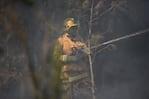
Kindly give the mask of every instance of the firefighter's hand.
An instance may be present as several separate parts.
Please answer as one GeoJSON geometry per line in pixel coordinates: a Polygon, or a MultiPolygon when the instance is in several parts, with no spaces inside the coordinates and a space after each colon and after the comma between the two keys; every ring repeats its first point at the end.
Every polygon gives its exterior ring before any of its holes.
{"type": "Polygon", "coordinates": [[[88,55],[92,53],[91,52],[89,48],[85,46],[81,48],[81,52],[82,51],[86,54],[88,55]]]}

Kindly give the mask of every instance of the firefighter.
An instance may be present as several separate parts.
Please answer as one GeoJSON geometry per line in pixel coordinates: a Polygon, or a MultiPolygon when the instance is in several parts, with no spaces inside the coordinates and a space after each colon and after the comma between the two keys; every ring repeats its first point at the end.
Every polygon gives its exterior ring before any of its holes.
{"type": "Polygon", "coordinates": [[[66,18],[68,19],[64,20],[64,31],[63,35],[62,35],[58,38],[57,43],[55,47],[54,53],[60,57],[57,57],[59,61],[61,61],[63,65],[61,68],[60,78],[62,81],[62,88],[63,92],[62,95],[62,99],[72,99],[73,95],[74,97],[75,95],[73,92],[73,83],[74,83],[82,79],[87,77],[88,76],[87,71],[87,66],[83,60],[82,60],[85,56],[86,54],[90,54],[90,52],[85,43],[82,42],[77,40],[76,37],[77,23],[75,23],[74,18],[66,18]]]}

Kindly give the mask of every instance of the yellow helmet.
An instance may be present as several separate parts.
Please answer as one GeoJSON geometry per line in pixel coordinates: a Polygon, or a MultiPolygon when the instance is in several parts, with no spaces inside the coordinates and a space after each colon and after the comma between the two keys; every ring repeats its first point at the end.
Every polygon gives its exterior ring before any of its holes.
{"type": "Polygon", "coordinates": [[[77,26],[77,23],[75,23],[74,18],[68,18],[64,20],[64,25],[66,30],[69,30],[71,27],[76,26],[77,26]]]}

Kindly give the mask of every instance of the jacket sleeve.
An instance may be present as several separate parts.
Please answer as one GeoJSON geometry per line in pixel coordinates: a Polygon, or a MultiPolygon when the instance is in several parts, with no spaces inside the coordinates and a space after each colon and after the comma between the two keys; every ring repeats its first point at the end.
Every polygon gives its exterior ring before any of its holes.
{"type": "Polygon", "coordinates": [[[68,57],[69,55],[64,54],[63,51],[63,46],[61,40],[61,38],[59,38],[56,43],[54,49],[54,53],[53,54],[55,58],[56,59],[61,62],[67,62],[68,61],[68,57]]]}
{"type": "Polygon", "coordinates": [[[79,42],[76,42],[76,46],[74,46],[84,53],[88,55],[89,54],[91,53],[90,50],[85,43],[81,42],[77,41],[79,42]]]}
{"type": "Polygon", "coordinates": [[[56,43],[54,47],[54,50],[53,57],[56,57],[54,58],[60,61],[61,59],[60,60],[62,53],[63,55],[63,52],[62,45],[61,45],[59,40],[57,41],[56,42],[56,43]]]}

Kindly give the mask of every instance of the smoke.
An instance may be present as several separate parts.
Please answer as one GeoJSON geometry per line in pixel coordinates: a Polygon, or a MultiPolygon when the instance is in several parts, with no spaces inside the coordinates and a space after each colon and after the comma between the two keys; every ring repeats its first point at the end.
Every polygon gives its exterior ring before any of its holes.
{"type": "MultiPolygon", "coordinates": [[[[110,50],[105,50],[100,53],[96,56],[94,67],[95,78],[96,88],[96,95],[97,99],[149,99],[149,82],[148,78],[149,72],[149,60],[149,44],[148,46],[149,38],[149,33],[141,35],[132,38],[114,43],[118,48],[110,50]]],[[[49,50],[47,41],[51,43],[55,40],[52,40],[62,33],[62,25],[63,21],[66,16],[66,12],[67,8],[63,0],[43,0],[45,2],[41,2],[42,0],[35,0],[35,4],[31,7],[26,6],[21,3],[15,3],[15,9],[18,15],[28,34],[29,39],[28,40],[30,48],[30,53],[34,62],[38,69],[42,68],[43,64],[45,64],[45,56],[49,50]],[[50,40],[46,40],[43,38],[47,37],[49,36],[50,40]],[[42,53],[40,52],[45,51],[42,53]]],[[[13,77],[8,75],[2,78],[0,74],[0,79],[1,83],[6,80],[6,83],[0,85],[0,98],[5,99],[20,99],[20,97],[25,99],[29,99],[32,95],[31,81],[27,66],[27,60],[23,50],[18,42],[14,36],[10,37],[11,38],[8,43],[4,43],[2,39],[5,39],[1,33],[0,46],[1,47],[7,50],[0,49],[0,69],[5,68],[9,71],[19,71],[14,75],[17,75],[18,79],[13,78],[13,77]],[[22,73],[24,68],[25,66],[25,73],[22,73]],[[6,57],[7,52],[10,54],[6,57]],[[17,66],[17,70],[13,69],[17,66]],[[18,70],[20,67],[21,71],[18,70]],[[11,77],[8,79],[6,78],[11,77]],[[9,66],[6,65],[9,64],[9,66]]],[[[122,9],[115,9],[114,11],[110,11],[103,16],[96,20],[96,26],[93,28],[93,32],[104,32],[103,34],[104,38],[103,42],[118,37],[142,30],[148,28],[149,28],[149,16],[148,12],[149,8],[149,0],[127,0],[126,8],[122,9]]],[[[83,17],[81,21],[81,31],[87,32],[87,26],[88,17],[83,17]]],[[[99,11],[104,10],[110,6],[108,5],[104,5],[104,8],[99,11]]],[[[82,32],[83,38],[86,36],[82,32]]],[[[10,74],[11,75],[15,74],[10,74]]]]}
{"type": "MultiPolygon", "coordinates": [[[[94,68],[95,74],[96,83],[97,91],[96,89],[97,99],[147,99],[149,98],[148,94],[149,92],[148,87],[149,89],[148,80],[148,70],[149,72],[148,64],[149,64],[148,60],[149,56],[149,51],[148,53],[149,48],[148,44],[149,36],[148,31],[147,33],[142,35],[138,36],[125,40],[124,40],[114,43],[117,47],[116,49],[110,50],[111,51],[106,50],[99,54],[96,59],[96,63],[94,68]]],[[[122,33],[124,33],[135,32],[142,29],[142,30],[149,27],[149,22],[147,18],[149,15],[147,12],[148,9],[147,4],[149,4],[149,2],[144,0],[145,1],[138,0],[134,0],[129,2],[128,3],[127,11],[119,16],[120,12],[115,12],[114,17],[116,17],[117,18],[113,20],[112,26],[116,28],[113,28],[112,32],[105,34],[105,39],[107,35],[108,37],[107,39],[111,39],[116,37],[118,36],[125,35],[127,35],[122,33]]],[[[112,17],[107,20],[112,19],[113,19],[112,17]]]]}

